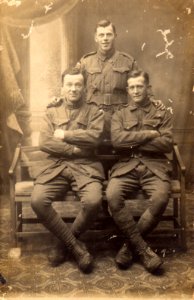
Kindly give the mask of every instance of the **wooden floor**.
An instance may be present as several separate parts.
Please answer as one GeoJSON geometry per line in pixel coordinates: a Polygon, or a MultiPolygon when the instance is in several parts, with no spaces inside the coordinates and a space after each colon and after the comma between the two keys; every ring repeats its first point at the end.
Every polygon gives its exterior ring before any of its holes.
{"type": "Polygon", "coordinates": [[[0,284],[0,299],[64,299],[68,298],[79,299],[99,299],[103,298],[130,299],[194,299],[194,193],[191,192],[187,194],[187,200],[188,204],[187,208],[188,240],[188,251],[184,253],[179,251],[167,237],[165,243],[165,247],[161,245],[159,237],[154,240],[154,246],[159,255],[164,257],[165,262],[161,271],[157,275],[152,275],[145,271],[143,267],[136,261],[131,268],[125,271],[118,270],[115,265],[114,260],[115,255],[120,245],[120,241],[116,237],[99,239],[86,240],[88,248],[95,258],[95,266],[92,274],[85,275],[78,270],[74,261],[67,261],[59,267],[53,268],[47,263],[47,253],[53,246],[54,240],[50,235],[46,235],[44,238],[40,236],[26,239],[20,244],[22,253],[20,257],[18,252],[10,253],[10,229],[9,198],[6,196],[2,196],[0,202],[0,271],[8,281],[5,285],[0,284]]]}

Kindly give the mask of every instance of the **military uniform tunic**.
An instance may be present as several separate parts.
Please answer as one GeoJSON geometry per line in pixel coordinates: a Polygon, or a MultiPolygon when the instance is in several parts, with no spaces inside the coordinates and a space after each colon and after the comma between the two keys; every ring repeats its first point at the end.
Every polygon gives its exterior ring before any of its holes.
{"type": "Polygon", "coordinates": [[[71,105],[67,104],[66,100],[62,99],[52,106],[48,108],[42,122],[42,126],[40,130],[40,149],[47,153],[47,157],[39,168],[32,195],[31,206],[46,227],[63,243],[69,245],[69,234],[66,225],[59,214],[51,204],[57,199],[63,199],[68,190],[75,187],[79,194],[79,198],[82,205],[71,227],[71,232],[77,237],[91,226],[98,214],[102,200],[102,182],[104,179],[104,173],[102,164],[95,159],[94,154],[95,149],[99,142],[100,136],[102,132],[104,123],[103,112],[98,109],[96,105],[87,103],[81,99],[78,103],[71,105]],[[63,140],[54,137],[54,133],[56,129],[64,129],[65,135],[63,140]],[[79,148],[80,152],[76,154],[75,147],[79,148]]]}
{"type": "MultiPolygon", "coordinates": [[[[94,52],[87,54],[82,58],[77,66],[80,67],[81,71],[84,76],[86,83],[86,101],[90,103],[96,103],[105,113],[104,117],[105,121],[102,139],[101,144],[106,144],[106,141],[110,141],[110,125],[112,114],[121,106],[128,102],[128,98],[126,89],[127,87],[127,81],[129,72],[137,68],[137,64],[133,57],[125,53],[113,50],[109,55],[103,55],[100,51],[94,52]]],[[[103,148],[103,153],[105,150],[103,148]]]]}
{"type": "Polygon", "coordinates": [[[78,103],[77,107],[68,105],[64,99],[61,99],[55,106],[48,108],[42,122],[40,133],[40,149],[49,154],[44,161],[44,165],[39,169],[36,175],[37,178],[35,183],[43,184],[51,180],[59,174],[63,169],[68,167],[71,171],[79,188],[81,188],[87,184],[94,181],[102,181],[104,178],[103,165],[94,158],[94,151],[98,144],[102,133],[104,123],[103,112],[98,109],[96,105],[92,104],[88,104],[83,101],[78,103]],[[68,131],[68,134],[63,141],[54,138],[53,134],[56,129],[62,129],[68,131]],[[72,153],[75,146],[79,147],[83,149],[82,153],[78,157],[72,153]]]}
{"type": "Polygon", "coordinates": [[[83,74],[86,80],[86,89],[87,93],[86,98],[88,102],[95,102],[99,106],[103,105],[107,106],[123,104],[127,104],[127,94],[126,90],[127,84],[127,80],[129,72],[137,68],[136,62],[133,57],[125,53],[117,51],[113,51],[109,56],[102,55],[99,51],[87,54],[81,59],[80,63],[80,67],[83,74]]]}
{"type": "Polygon", "coordinates": [[[128,224],[135,225],[131,211],[128,211],[125,205],[125,200],[129,194],[142,190],[148,196],[150,200],[147,208],[141,217],[143,218],[149,213],[152,219],[149,223],[150,229],[155,223],[155,219],[158,222],[166,207],[168,202],[170,185],[170,176],[171,166],[165,154],[172,151],[172,118],[168,111],[164,110],[158,110],[148,97],[146,103],[142,106],[138,106],[132,101],[125,107],[115,113],[112,118],[111,131],[113,146],[123,154],[120,159],[112,168],[110,174],[110,180],[107,189],[107,198],[110,209],[116,221],[124,226],[128,224]]]}

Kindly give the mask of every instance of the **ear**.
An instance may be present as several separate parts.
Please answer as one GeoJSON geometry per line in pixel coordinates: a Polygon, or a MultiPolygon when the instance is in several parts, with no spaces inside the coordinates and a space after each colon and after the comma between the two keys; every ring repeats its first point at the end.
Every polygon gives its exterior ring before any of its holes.
{"type": "Polygon", "coordinates": [[[97,36],[95,32],[94,39],[96,43],[97,41],[97,36]]]}
{"type": "Polygon", "coordinates": [[[153,88],[152,87],[149,83],[147,86],[147,90],[149,91],[153,88]]]}

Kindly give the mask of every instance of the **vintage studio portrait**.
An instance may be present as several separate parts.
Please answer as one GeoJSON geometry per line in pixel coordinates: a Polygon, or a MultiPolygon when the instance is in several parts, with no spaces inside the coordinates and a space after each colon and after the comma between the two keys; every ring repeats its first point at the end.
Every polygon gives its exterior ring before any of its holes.
{"type": "Polygon", "coordinates": [[[194,0],[0,0],[0,191],[0,300],[27,299],[31,300],[70,299],[113,299],[194,300],[194,80],[194,0]]]}

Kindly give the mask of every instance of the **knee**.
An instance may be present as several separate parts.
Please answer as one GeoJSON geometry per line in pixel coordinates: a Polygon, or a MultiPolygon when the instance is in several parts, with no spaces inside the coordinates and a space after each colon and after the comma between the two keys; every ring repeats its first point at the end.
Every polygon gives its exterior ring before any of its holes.
{"type": "Polygon", "coordinates": [[[153,201],[157,203],[157,204],[162,206],[167,204],[169,199],[169,195],[168,191],[162,190],[164,191],[158,191],[152,195],[152,197],[153,201]]]}
{"type": "Polygon", "coordinates": [[[160,191],[162,192],[158,192],[154,195],[153,195],[151,204],[150,209],[151,214],[154,216],[158,216],[163,214],[165,210],[169,200],[169,196],[167,192],[160,191]]]}
{"type": "Polygon", "coordinates": [[[101,206],[102,200],[102,195],[98,194],[94,195],[88,196],[90,195],[84,196],[81,200],[81,201],[83,205],[84,210],[88,212],[95,212],[99,210],[101,206]]]}
{"type": "Polygon", "coordinates": [[[44,194],[39,192],[34,189],[33,193],[32,191],[31,200],[31,206],[34,211],[36,214],[40,214],[44,213],[45,209],[45,199],[44,194]]]}
{"type": "Polygon", "coordinates": [[[111,211],[116,211],[120,209],[122,201],[121,196],[121,191],[113,186],[112,184],[109,184],[106,191],[106,196],[108,204],[109,207],[111,211]]]}

